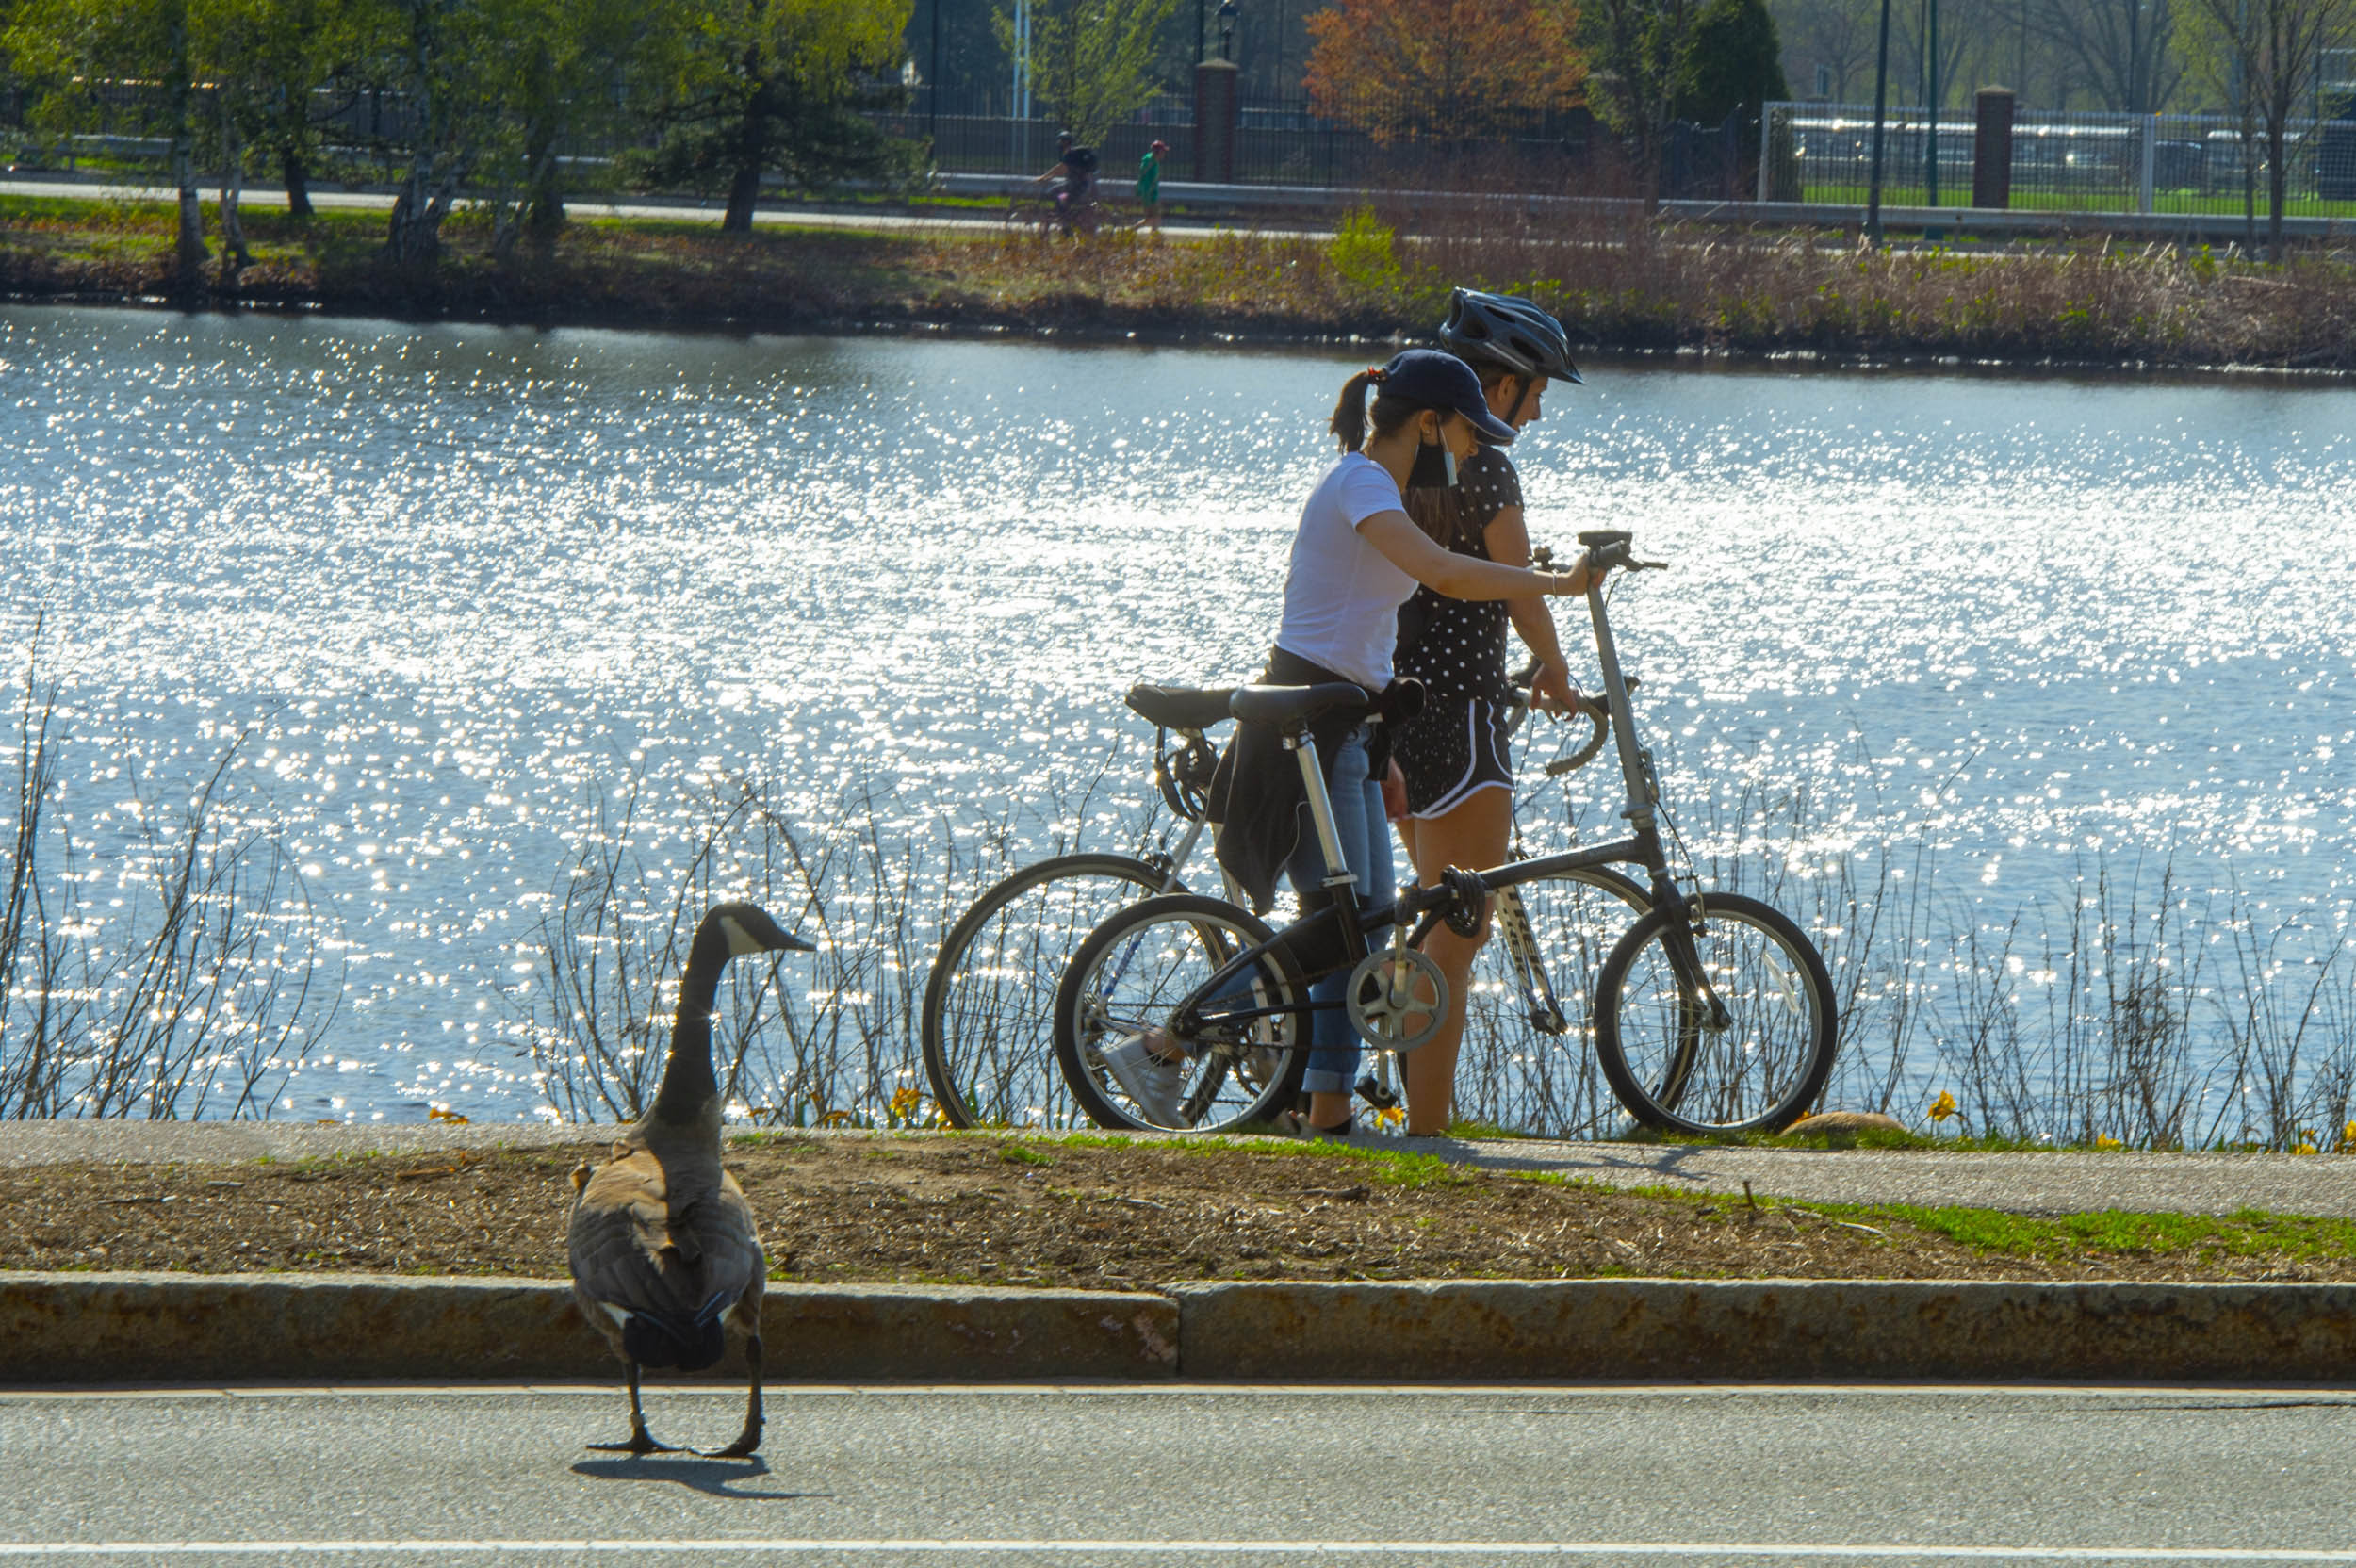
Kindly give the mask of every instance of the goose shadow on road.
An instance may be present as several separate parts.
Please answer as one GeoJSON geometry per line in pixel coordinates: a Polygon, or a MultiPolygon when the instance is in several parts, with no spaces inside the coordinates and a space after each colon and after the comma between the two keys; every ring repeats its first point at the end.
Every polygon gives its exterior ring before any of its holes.
{"type": "Polygon", "coordinates": [[[661,1481],[683,1486],[708,1495],[734,1500],[790,1500],[832,1497],[831,1492],[738,1491],[732,1484],[771,1473],[766,1462],[757,1456],[747,1460],[719,1460],[689,1455],[653,1455],[581,1460],[570,1467],[574,1473],[593,1479],[629,1481],[661,1481]]]}

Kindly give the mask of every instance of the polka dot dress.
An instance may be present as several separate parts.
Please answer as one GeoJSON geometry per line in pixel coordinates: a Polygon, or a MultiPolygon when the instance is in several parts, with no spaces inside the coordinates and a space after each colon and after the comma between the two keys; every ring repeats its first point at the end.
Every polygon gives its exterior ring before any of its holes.
{"type": "MultiPolygon", "coordinates": [[[[1405,777],[1410,809],[1418,818],[1443,815],[1483,788],[1512,788],[1513,773],[1503,713],[1511,694],[1504,662],[1509,618],[1504,602],[1458,600],[1421,587],[1400,613],[1402,636],[1394,659],[1396,676],[1419,679],[1427,688],[1427,703],[1418,717],[1399,727],[1392,737],[1393,753],[1405,777]]],[[[1449,547],[1474,559],[1489,560],[1484,530],[1503,508],[1522,504],[1518,478],[1510,461],[1497,449],[1482,448],[1459,466],[1457,496],[1464,529],[1449,547]]]]}

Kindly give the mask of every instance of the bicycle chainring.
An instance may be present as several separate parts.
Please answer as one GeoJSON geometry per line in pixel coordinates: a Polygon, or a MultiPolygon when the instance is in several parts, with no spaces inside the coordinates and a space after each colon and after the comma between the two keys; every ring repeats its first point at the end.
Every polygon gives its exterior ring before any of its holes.
{"type": "Polygon", "coordinates": [[[1415,948],[1384,948],[1361,960],[1350,976],[1346,1004],[1348,1020],[1365,1041],[1379,1048],[1400,1052],[1411,1051],[1433,1038],[1445,1022],[1449,1002],[1449,988],[1437,964],[1415,948]]]}

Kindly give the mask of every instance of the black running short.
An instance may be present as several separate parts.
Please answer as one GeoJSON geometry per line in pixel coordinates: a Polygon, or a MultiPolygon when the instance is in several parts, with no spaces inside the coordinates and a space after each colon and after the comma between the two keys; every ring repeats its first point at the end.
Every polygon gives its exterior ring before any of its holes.
{"type": "Polygon", "coordinates": [[[1501,705],[1476,698],[1439,699],[1431,703],[1394,736],[1393,754],[1402,767],[1411,814],[1420,819],[1445,815],[1485,788],[1512,789],[1513,777],[1508,727],[1501,705]]]}

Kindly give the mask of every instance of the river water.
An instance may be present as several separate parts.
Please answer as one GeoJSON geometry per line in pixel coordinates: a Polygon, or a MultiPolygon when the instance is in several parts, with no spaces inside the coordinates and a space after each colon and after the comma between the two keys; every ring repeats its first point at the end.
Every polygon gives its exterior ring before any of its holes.
{"type": "MultiPolygon", "coordinates": [[[[239,808],[280,837],[326,919],[347,1004],[276,1114],[413,1120],[436,1104],[485,1120],[548,1114],[515,1034],[537,915],[615,792],[641,776],[639,836],[657,875],[688,795],[716,780],[758,776],[818,822],[851,786],[915,838],[996,818],[1042,842],[1045,792],[1117,757],[1110,800],[1129,801],[1144,739],[1117,698],[1134,678],[1217,681],[1250,670],[1270,633],[1293,517],[1327,457],[1326,412],[1355,360],[1328,353],[657,335],[10,307],[0,311],[0,645],[60,684],[68,740],[61,800],[81,842],[84,913],[107,921],[134,780],[192,777],[240,729],[239,808]]],[[[1933,851],[1946,898],[1992,928],[2092,872],[2241,895],[2329,943],[2348,923],[2356,811],[2350,597],[2356,587],[2356,400],[2341,388],[2282,382],[1600,364],[1585,387],[1558,387],[1515,452],[1539,538],[1620,526],[1676,569],[1627,584],[1613,610],[1678,806],[1694,825],[1750,788],[1805,794],[1800,858],[1933,851]]]]}

